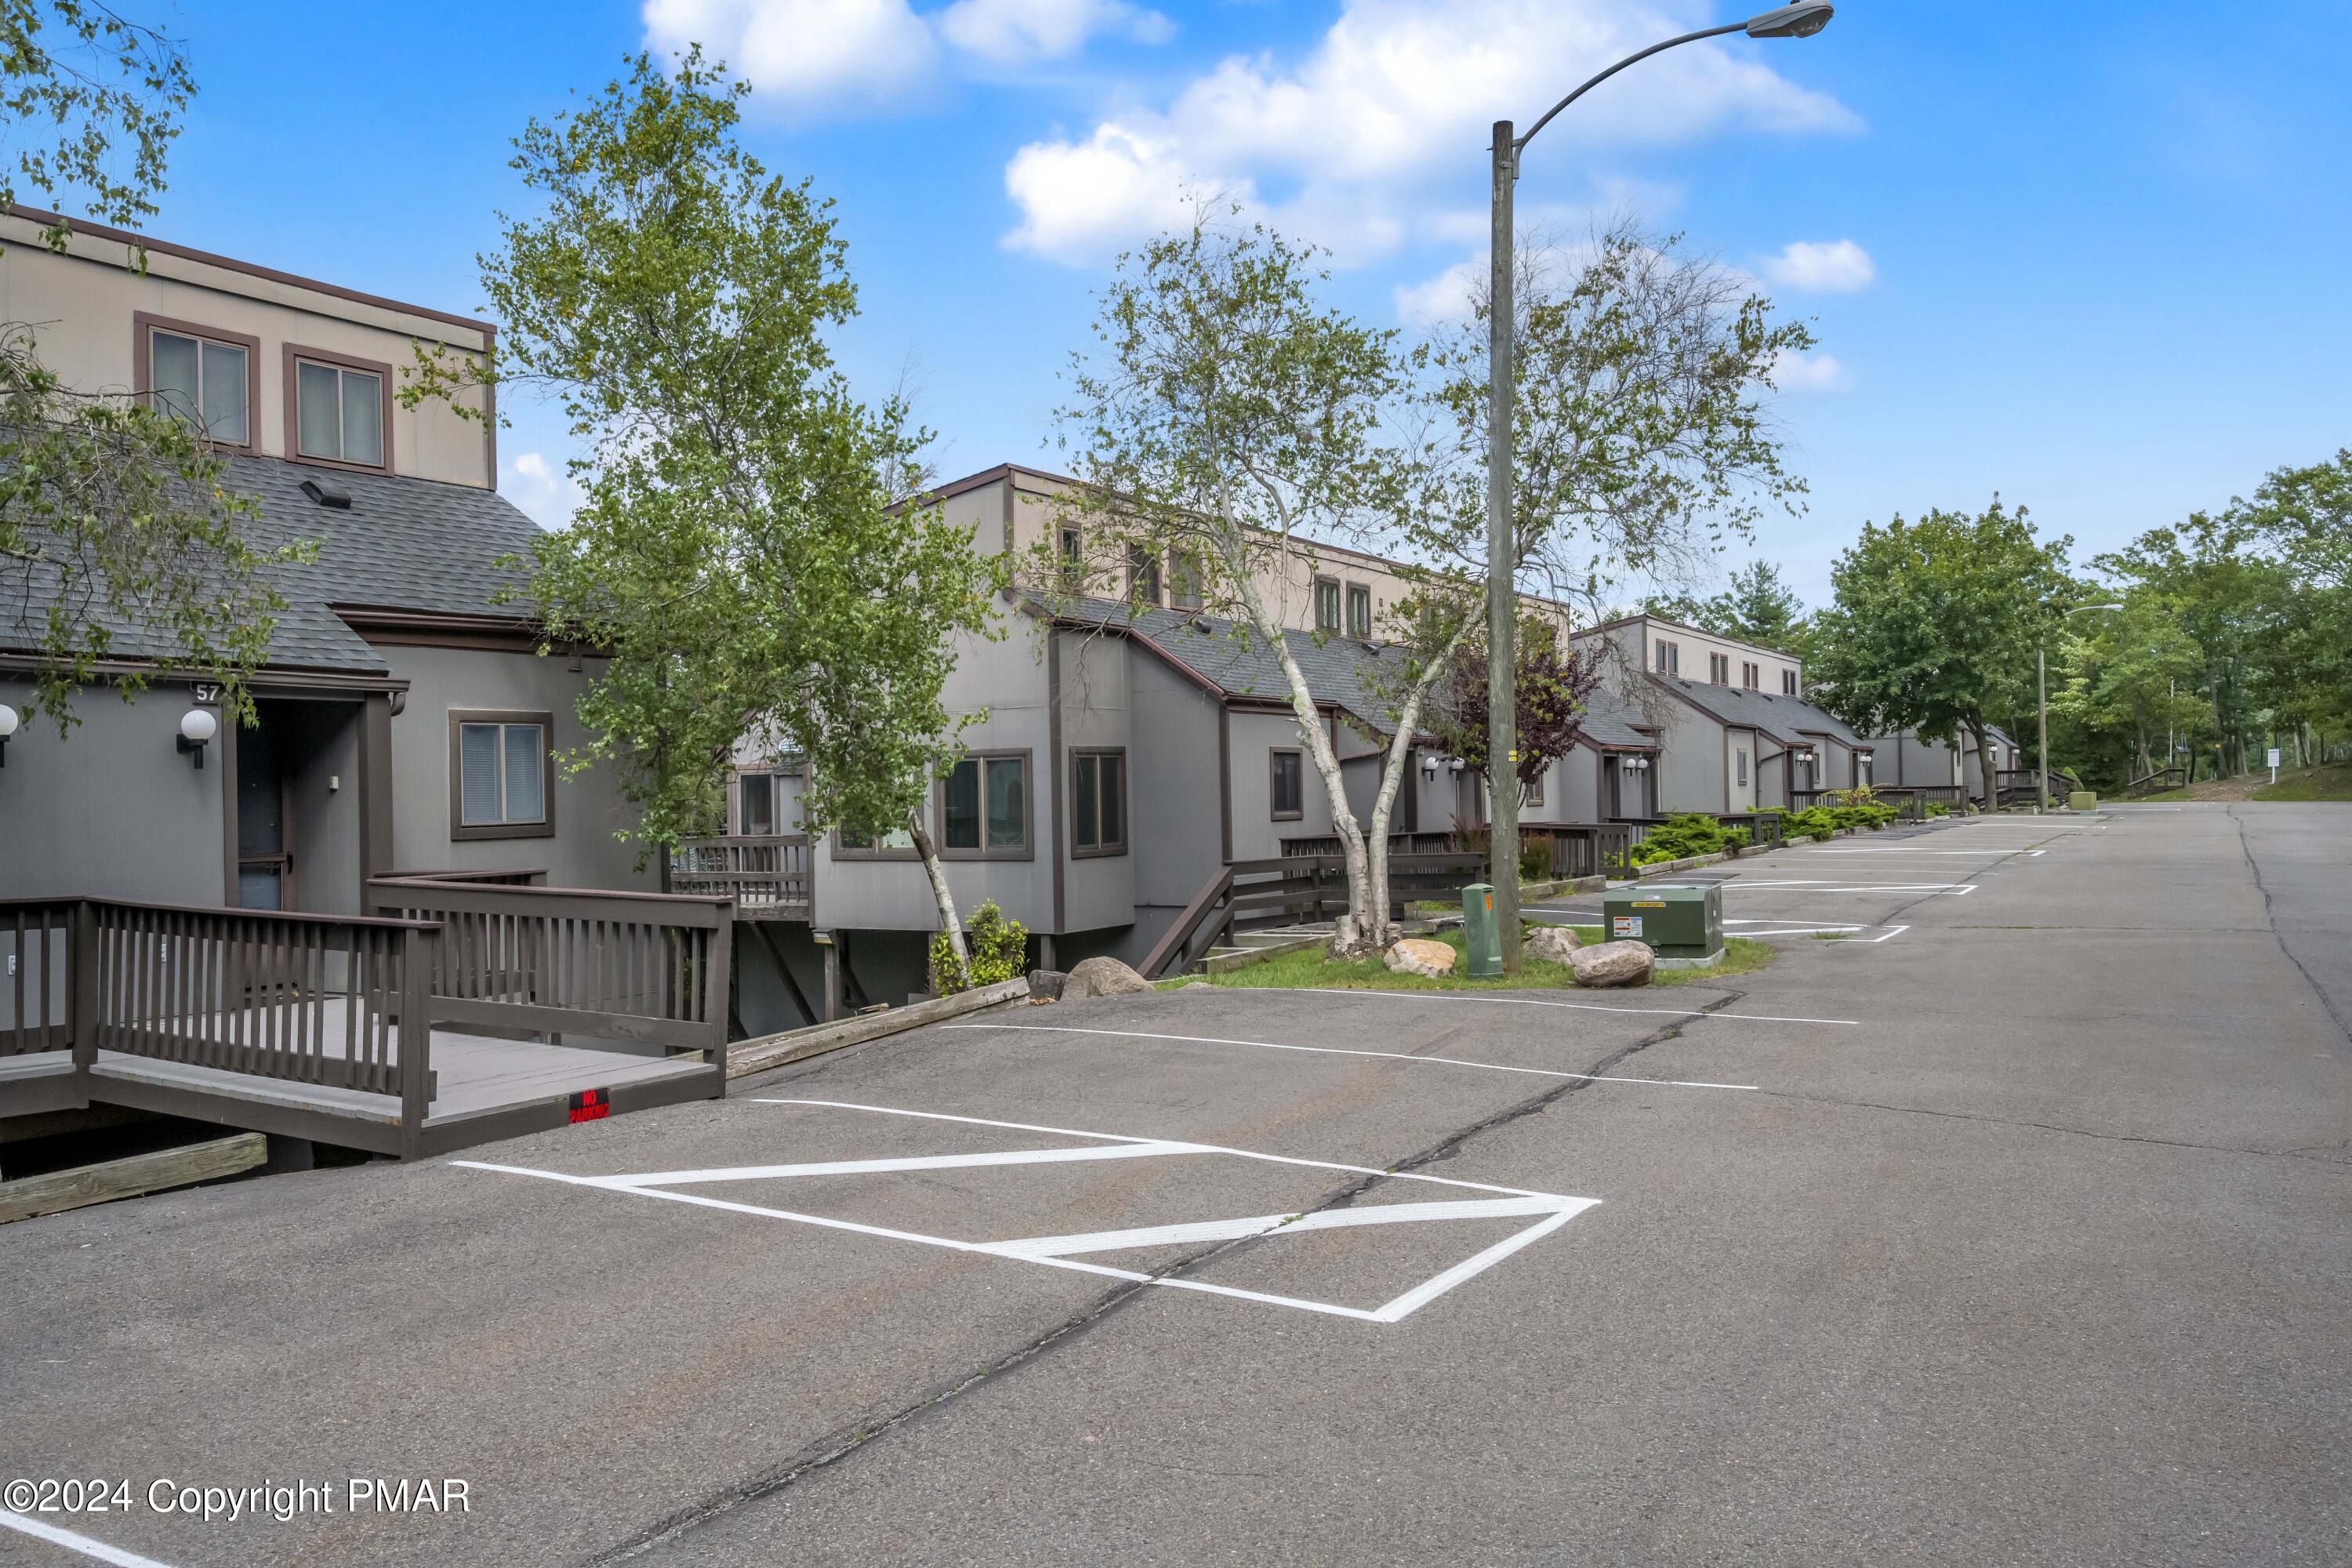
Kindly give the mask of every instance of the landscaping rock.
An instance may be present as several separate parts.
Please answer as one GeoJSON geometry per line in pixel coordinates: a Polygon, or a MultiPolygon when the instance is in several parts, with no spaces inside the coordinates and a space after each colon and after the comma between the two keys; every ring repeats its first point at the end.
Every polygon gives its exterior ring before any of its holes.
{"type": "Polygon", "coordinates": [[[1648,944],[1634,941],[1613,941],[1573,951],[1569,959],[1578,985],[1597,988],[1645,985],[1651,982],[1655,958],[1648,944]]]}
{"type": "Polygon", "coordinates": [[[1049,1001],[1060,999],[1065,993],[1068,975],[1063,972],[1045,969],[1030,971],[1028,977],[1030,994],[1033,1000],[1049,1001]]]}
{"type": "Polygon", "coordinates": [[[1402,939],[1394,943],[1383,954],[1384,963],[1389,971],[1428,977],[1441,977],[1452,973],[1458,956],[1456,950],[1444,942],[1417,939],[1402,939]]]}
{"type": "Polygon", "coordinates": [[[1581,942],[1570,928],[1545,926],[1530,930],[1525,940],[1525,953],[1531,959],[1563,965],[1570,964],[1581,942]]]}
{"type": "Polygon", "coordinates": [[[1067,999],[1150,993],[1154,989],[1149,981],[1130,966],[1110,957],[1097,957],[1082,961],[1068,971],[1062,994],[1067,999]]]}

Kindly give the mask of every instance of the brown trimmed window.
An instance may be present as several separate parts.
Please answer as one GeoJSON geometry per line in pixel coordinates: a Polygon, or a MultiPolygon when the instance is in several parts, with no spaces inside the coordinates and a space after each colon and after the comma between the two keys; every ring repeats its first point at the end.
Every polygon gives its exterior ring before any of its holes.
{"type": "Polygon", "coordinates": [[[1295,820],[1303,817],[1303,754],[1299,750],[1276,748],[1270,751],[1270,817],[1275,820],[1295,820]]]}
{"type": "Polygon", "coordinates": [[[1029,858],[1033,855],[1029,781],[1030,753],[1024,752],[971,753],[958,762],[941,779],[940,788],[940,843],[942,858],[1029,858]]]}
{"type": "Polygon", "coordinates": [[[1076,857],[1120,855],[1127,851],[1125,753],[1123,748],[1075,752],[1072,756],[1072,853],[1076,857]]]}
{"type": "Polygon", "coordinates": [[[449,714],[452,841],[506,837],[551,837],[553,833],[551,713],[451,710],[449,714]]]}
{"type": "Polygon", "coordinates": [[[1347,616],[1349,636],[1360,639],[1369,639],[1372,634],[1372,597],[1370,588],[1366,584],[1349,584],[1347,590],[1347,616]]]}
{"type": "Polygon", "coordinates": [[[747,837],[768,837],[776,834],[775,778],[772,773],[747,773],[739,774],[739,834],[747,837]]]}
{"type": "Polygon", "coordinates": [[[146,327],[147,385],[152,404],[186,420],[209,440],[226,447],[250,447],[253,444],[252,417],[253,354],[247,345],[174,327],[150,325],[146,327]]]}
{"type": "Polygon", "coordinates": [[[1339,584],[1337,579],[1319,577],[1314,583],[1316,630],[1323,632],[1338,632],[1340,627],[1341,599],[1339,584]]]}
{"type": "Polygon", "coordinates": [[[1173,591],[1172,603],[1174,607],[1192,611],[1202,610],[1204,601],[1202,572],[1198,560],[1186,552],[1171,552],[1170,563],[1170,577],[1173,591]]]}
{"type": "Polygon", "coordinates": [[[1129,546],[1129,560],[1131,590],[1137,599],[1143,604],[1157,606],[1162,603],[1162,588],[1160,566],[1156,556],[1139,546],[1129,546]]]}
{"type": "Polygon", "coordinates": [[[1743,661],[1742,665],[1743,687],[1748,689],[1760,689],[1760,668],[1757,663],[1750,661],[1743,661]]]}
{"type": "Polygon", "coordinates": [[[302,459],[383,470],[389,466],[389,412],[384,369],[289,347],[287,355],[292,409],[289,454],[302,459]]]}
{"type": "Polygon", "coordinates": [[[1655,668],[1657,673],[1672,675],[1678,674],[1679,663],[1679,650],[1678,644],[1664,639],[1657,639],[1655,645],[1655,668]]]}
{"type": "Polygon", "coordinates": [[[1784,669],[1782,673],[1781,683],[1784,695],[1794,696],[1798,695],[1798,677],[1795,669],[1784,669]]]}
{"type": "Polygon", "coordinates": [[[1714,684],[1727,685],[1729,681],[1729,659],[1727,655],[1710,653],[1709,658],[1710,671],[1709,679],[1714,684]]]}

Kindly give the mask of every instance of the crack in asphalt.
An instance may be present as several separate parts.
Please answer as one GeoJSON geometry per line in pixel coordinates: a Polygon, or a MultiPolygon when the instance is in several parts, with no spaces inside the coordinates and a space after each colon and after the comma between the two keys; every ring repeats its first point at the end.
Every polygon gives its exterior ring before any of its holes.
{"type": "Polygon", "coordinates": [[[2262,894],[2266,924],[2276,946],[2305,982],[2343,1036],[2348,1047],[2352,1045],[2352,1021],[2348,1021],[2333,998],[2279,933],[2274,916],[2273,897],[2263,879],[2258,862],[2252,854],[2243,821],[2232,804],[2224,809],[2237,831],[2241,851],[2257,890],[2262,894]]]}
{"type": "Polygon", "coordinates": [[[2342,1146],[2313,1145],[2285,1150],[2209,1143],[2188,1140],[2105,1131],[2087,1128],[1988,1114],[1812,1094],[1791,1090],[1759,1089],[1755,1092],[1768,1098],[1801,1102],[1964,1121],[1999,1126],[2037,1130],[2105,1141],[2335,1164],[2352,1164],[2352,1141],[2342,1146]]]}
{"type": "MultiPolygon", "coordinates": [[[[1062,1322],[1002,1356],[934,1385],[929,1391],[881,1418],[854,1420],[804,1446],[779,1465],[675,1512],[625,1541],[584,1561],[590,1568],[634,1560],[747,1504],[776,1497],[810,1474],[837,1463],[981,1384],[1075,1339],[1163,1278],[1178,1275],[1263,1241],[1263,1235],[1222,1241],[1174,1260],[1145,1279],[1120,1283],[1062,1322]]],[[[1587,1068],[1591,1078],[1562,1082],[1458,1130],[1381,1171],[1342,1185],[1300,1214],[1315,1214],[1347,1205],[1383,1180],[1452,1158],[1475,1138],[1542,1111],[1594,1085],[1591,1081],[1644,1049],[1681,1037],[1688,1018],[1678,1019],[1604,1055],[1587,1068]]],[[[1745,998],[1745,991],[1730,991],[1694,1011],[1693,1016],[1713,1014],[1745,998]]]]}

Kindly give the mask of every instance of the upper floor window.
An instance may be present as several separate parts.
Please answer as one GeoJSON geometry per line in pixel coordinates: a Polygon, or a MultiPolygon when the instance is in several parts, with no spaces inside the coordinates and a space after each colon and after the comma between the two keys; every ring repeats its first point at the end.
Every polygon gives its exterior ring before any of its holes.
{"type": "Polygon", "coordinates": [[[1677,674],[1679,666],[1679,650],[1678,644],[1664,639],[1657,639],[1655,645],[1655,670],[1664,674],[1677,674]]]}
{"type": "Polygon", "coordinates": [[[1124,750],[1078,751],[1072,755],[1072,849],[1075,856],[1120,855],[1127,850],[1124,750]]]}
{"type": "Polygon", "coordinates": [[[1314,585],[1316,630],[1325,632],[1338,632],[1340,627],[1341,599],[1339,582],[1331,578],[1316,578],[1314,585]]]}
{"type": "Polygon", "coordinates": [[[148,383],[153,405],[166,409],[195,426],[207,439],[226,446],[252,446],[250,403],[252,355],[248,345],[158,326],[147,328],[148,383]]]}
{"type": "Polygon", "coordinates": [[[1197,611],[1202,607],[1204,600],[1201,568],[1196,557],[1179,552],[1171,553],[1170,565],[1173,605],[1176,608],[1197,611]]]}
{"type": "Polygon", "coordinates": [[[941,852],[959,853],[967,858],[1027,858],[1031,847],[1028,782],[1029,754],[1024,752],[969,755],[958,762],[940,783],[941,852]]]}
{"type": "Polygon", "coordinates": [[[1748,689],[1760,689],[1760,669],[1757,663],[1750,661],[1742,661],[1742,685],[1748,689]]]}
{"type": "Polygon", "coordinates": [[[366,468],[385,468],[385,377],[381,372],[301,357],[289,349],[296,409],[294,447],[297,457],[366,468]]]}
{"type": "Polygon", "coordinates": [[[750,837],[767,837],[776,833],[774,775],[771,773],[745,773],[739,776],[739,833],[750,837]]]}
{"type": "Polygon", "coordinates": [[[545,836],[551,833],[550,713],[451,711],[453,839],[545,836]]]}
{"type": "Polygon", "coordinates": [[[1798,694],[1798,677],[1795,669],[1785,669],[1780,673],[1783,695],[1794,696],[1798,694]]]}
{"type": "Polygon", "coordinates": [[[1075,586],[1084,582],[1084,547],[1082,531],[1076,524],[1065,523],[1059,528],[1058,551],[1061,568],[1066,583],[1075,586]]]}
{"type": "Polygon", "coordinates": [[[1139,546],[1129,546],[1130,582],[1133,594],[1141,603],[1157,606],[1161,603],[1161,578],[1158,558],[1139,546]]]}
{"type": "Polygon", "coordinates": [[[1729,659],[1727,655],[1710,653],[1709,658],[1709,680],[1716,684],[1728,684],[1729,673],[1729,659]]]}
{"type": "Polygon", "coordinates": [[[1369,639],[1372,632],[1372,597],[1370,586],[1352,583],[1347,588],[1347,616],[1349,635],[1359,639],[1369,639]]]}

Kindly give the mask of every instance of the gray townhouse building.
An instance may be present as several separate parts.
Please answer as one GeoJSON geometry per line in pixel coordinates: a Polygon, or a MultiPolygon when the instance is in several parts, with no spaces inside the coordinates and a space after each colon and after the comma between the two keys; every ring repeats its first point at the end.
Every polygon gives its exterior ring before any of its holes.
{"type": "Polygon", "coordinates": [[[196,423],[226,463],[226,484],[257,500],[254,542],[316,542],[316,562],[279,572],[286,608],[251,685],[257,723],[235,723],[214,686],[171,666],[172,645],[140,624],[116,625],[107,671],[140,670],[150,684],[129,702],[101,686],[81,691],[69,733],[30,709],[39,622],[58,584],[37,574],[0,613],[0,721],[16,719],[0,763],[0,1146],[14,1119],[116,1105],[404,1154],[482,1140],[590,1112],[720,1091],[729,912],[723,900],[663,898],[660,869],[615,836],[633,820],[608,768],[570,774],[556,759],[585,740],[574,706],[600,668],[592,649],[545,653],[523,608],[495,602],[538,530],[497,491],[497,425],[437,402],[400,405],[397,370],[422,342],[479,356],[494,341],[488,322],[79,221],[63,255],[41,242],[48,214],[0,214],[0,312],[32,331],[40,359],[71,388],[157,403],[196,423]]]}

